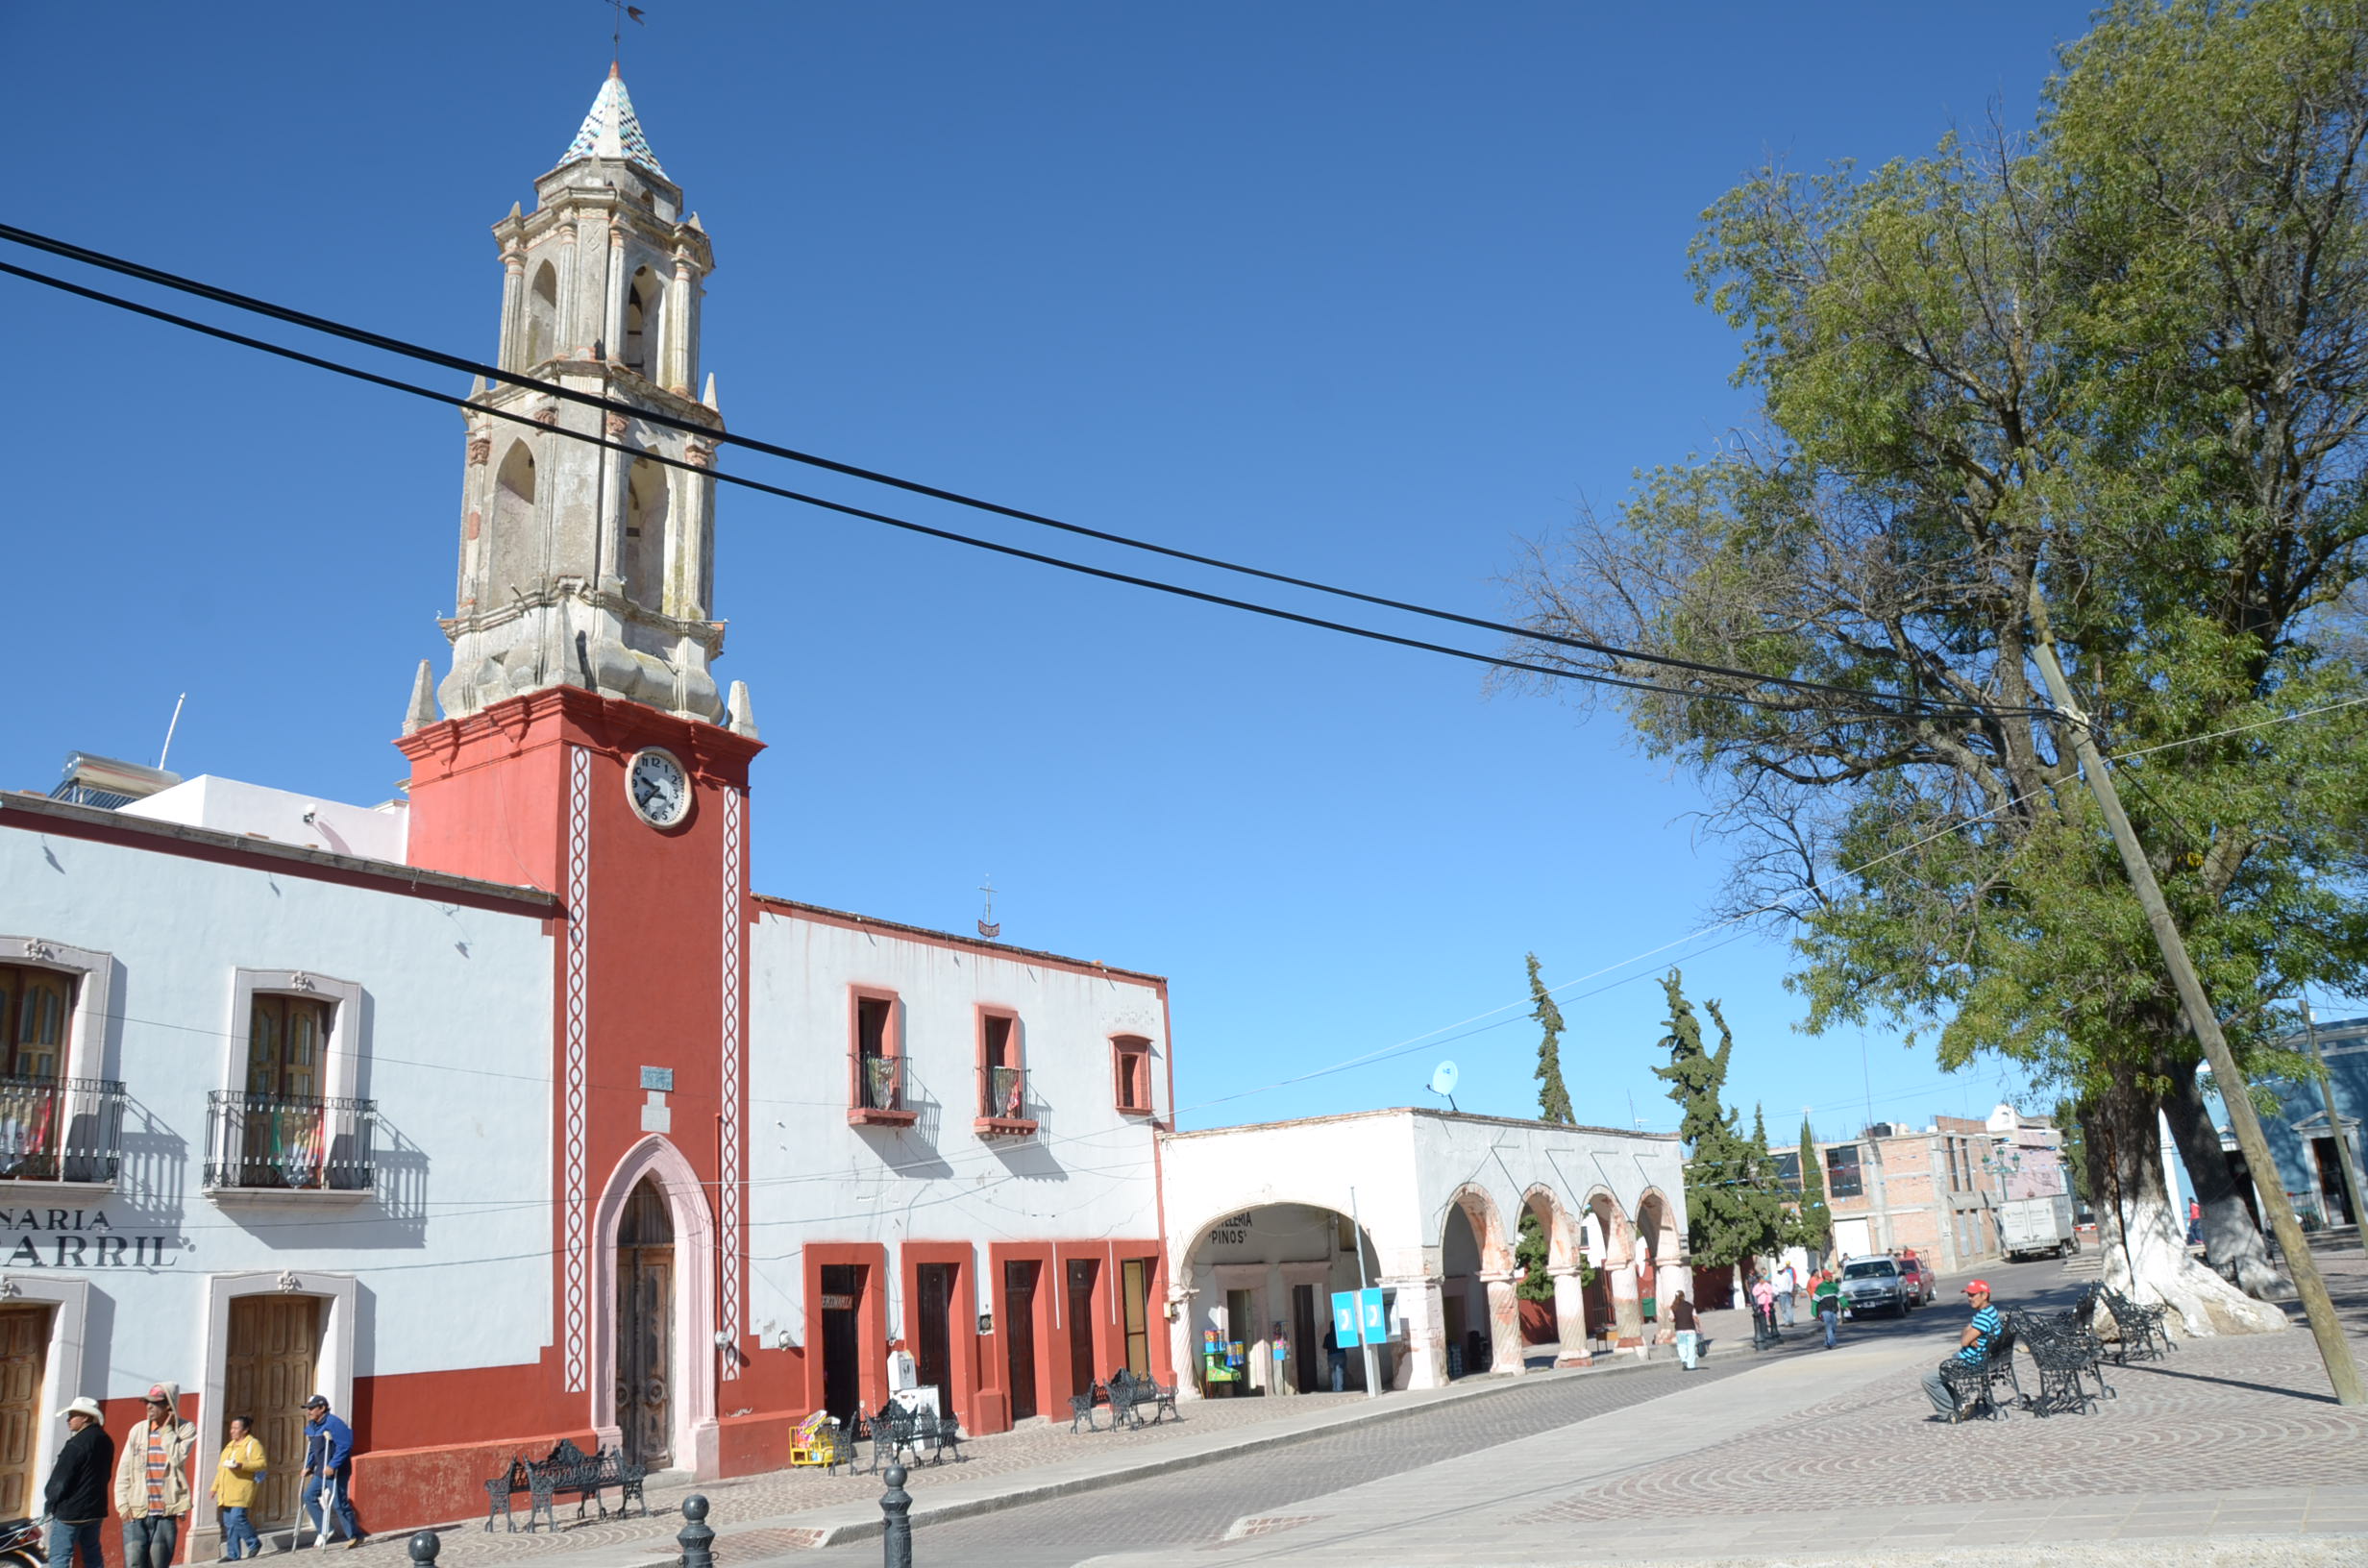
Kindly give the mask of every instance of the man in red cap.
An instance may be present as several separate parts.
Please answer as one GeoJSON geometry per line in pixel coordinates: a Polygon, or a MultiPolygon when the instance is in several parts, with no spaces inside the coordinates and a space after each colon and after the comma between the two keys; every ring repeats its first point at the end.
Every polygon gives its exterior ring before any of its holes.
{"type": "MultiPolygon", "coordinates": [[[[1976,1278],[1962,1286],[1974,1314],[1961,1335],[1960,1345],[1952,1360],[1956,1362],[1978,1367],[1986,1355],[1991,1338],[2003,1329],[2003,1318],[1990,1302],[1990,1290],[1986,1282],[1976,1278]]],[[[1951,1363],[1945,1361],[1924,1376],[1922,1385],[1935,1409],[1934,1420],[1955,1420],[1961,1413],[1959,1401],[1943,1378],[1943,1369],[1951,1363]]]]}

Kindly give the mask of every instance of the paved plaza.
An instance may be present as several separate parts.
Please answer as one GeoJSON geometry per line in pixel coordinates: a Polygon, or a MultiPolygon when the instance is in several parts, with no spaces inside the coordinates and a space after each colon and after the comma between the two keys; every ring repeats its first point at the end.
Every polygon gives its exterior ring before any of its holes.
{"type": "MultiPolygon", "coordinates": [[[[2368,1416],[2333,1405],[2308,1334],[2185,1342],[2166,1361],[2108,1371],[2119,1396],[2094,1413],[1952,1426],[1931,1423],[1915,1380],[1952,1342],[1964,1318],[1951,1281],[1943,1303],[1902,1321],[1852,1325],[1831,1354],[1804,1327],[1774,1354],[1750,1354],[1739,1336],[1692,1375],[1665,1362],[1468,1381],[1428,1394],[1188,1403],[1185,1421],[1139,1433],[1078,1433],[1048,1424],[970,1444],[969,1463],[914,1468],[915,1562],[1025,1568],[1223,1568],[1228,1562],[1376,1564],[1906,1562],[1944,1566],[2010,1547],[2015,1564],[2136,1561],[2206,1565],[2368,1562],[2368,1416]]],[[[876,1564],[878,1479],[801,1471],[707,1485],[722,1564],[876,1564]]],[[[646,1568],[672,1560],[682,1484],[654,1491],[654,1519],[584,1524],[551,1535],[446,1531],[442,1562],[457,1567],[532,1557],[557,1568],[646,1568]]],[[[2068,1305],[2094,1260],[1989,1270],[2009,1306],[2068,1305]]],[[[2368,1267],[2356,1250],[2321,1259],[2368,1360],[2368,1267]]],[[[401,1540],[380,1539],[361,1556],[400,1556],[401,1540]]]]}

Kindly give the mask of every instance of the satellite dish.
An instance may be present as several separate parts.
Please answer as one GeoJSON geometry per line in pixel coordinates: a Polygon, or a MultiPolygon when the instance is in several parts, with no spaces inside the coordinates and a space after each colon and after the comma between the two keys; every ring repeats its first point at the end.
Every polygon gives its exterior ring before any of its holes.
{"type": "Polygon", "coordinates": [[[1430,1082],[1431,1090],[1443,1096],[1451,1095],[1459,1080],[1459,1070],[1455,1063],[1450,1060],[1442,1062],[1435,1069],[1430,1082]]]}

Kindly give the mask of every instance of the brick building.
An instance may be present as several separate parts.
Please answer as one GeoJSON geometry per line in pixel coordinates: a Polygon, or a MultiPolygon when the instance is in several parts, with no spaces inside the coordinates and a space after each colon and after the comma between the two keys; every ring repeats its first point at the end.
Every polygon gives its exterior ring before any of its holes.
{"type": "MultiPolygon", "coordinates": [[[[2060,1133],[2043,1119],[2024,1116],[2003,1105],[1986,1119],[1938,1116],[1923,1128],[1887,1123],[1872,1124],[1856,1139],[1814,1143],[1834,1221],[1835,1250],[1842,1257],[1912,1249],[1943,1275],[1980,1268],[2002,1258],[1996,1207],[2011,1199],[2064,1191],[2060,1133]]],[[[1774,1150],[1785,1185],[1799,1190],[1799,1147],[1774,1150]]]]}

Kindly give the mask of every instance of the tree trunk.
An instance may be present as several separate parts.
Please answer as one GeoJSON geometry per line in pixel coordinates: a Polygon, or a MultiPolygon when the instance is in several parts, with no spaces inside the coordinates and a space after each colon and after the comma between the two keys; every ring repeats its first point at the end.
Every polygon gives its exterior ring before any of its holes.
{"type": "Polygon", "coordinates": [[[2263,1299],[2293,1294],[2292,1283],[2270,1258],[2264,1237],[2229,1169],[2228,1161],[2197,1080],[2194,1063],[2174,1066],[2168,1075],[2173,1087],[2162,1107],[2203,1212],[2202,1224],[2208,1266],[2251,1296],[2263,1299]]]}
{"type": "Polygon", "coordinates": [[[2268,1332],[2288,1327],[2283,1311],[2250,1297],[2194,1260],[2184,1246],[2184,1228],[2165,1192],[2158,1132],[2160,1098],[2132,1084],[2133,1073],[2083,1103],[2080,1114],[2092,1189],[2097,1193],[2104,1283],[2142,1304],[2160,1303],[2171,1308],[2189,1335],[2268,1332]]]}

